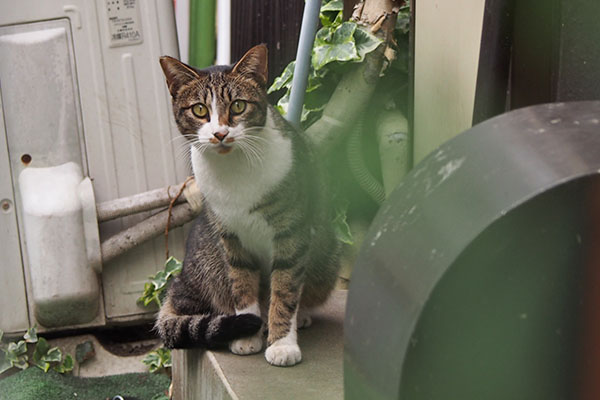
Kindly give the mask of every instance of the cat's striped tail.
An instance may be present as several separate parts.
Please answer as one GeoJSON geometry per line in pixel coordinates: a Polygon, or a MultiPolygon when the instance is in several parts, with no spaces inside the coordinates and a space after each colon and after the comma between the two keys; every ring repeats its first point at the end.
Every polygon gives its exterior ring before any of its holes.
{"type": "Polygon", "coordinates": [[[252,314],[228,315],[203,314],[197,315],[177,315],[170,304],[164,303],[160,310],[155,325],[155,327],[166,348],[190,348],[197,347],[210,349],[223,346],[236,339],[253,335],[261,329],[262,321],[260,317],[252,314]]]}

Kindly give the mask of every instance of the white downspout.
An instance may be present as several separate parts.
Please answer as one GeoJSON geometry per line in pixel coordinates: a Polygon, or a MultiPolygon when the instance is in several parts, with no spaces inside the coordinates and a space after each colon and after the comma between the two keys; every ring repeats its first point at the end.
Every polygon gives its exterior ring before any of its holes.
{"type": "Polygon", "coordinates": [[[217,46],[216,63],[219,65],[224,65],[232,63],[231,62],[231,0],[218,0],[217,5],[217,46]]]}

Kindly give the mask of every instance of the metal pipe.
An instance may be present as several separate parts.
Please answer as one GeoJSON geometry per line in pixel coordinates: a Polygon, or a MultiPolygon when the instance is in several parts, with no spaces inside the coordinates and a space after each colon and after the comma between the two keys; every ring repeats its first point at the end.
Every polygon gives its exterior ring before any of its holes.
{"type": "Polygon", "coordinates": [[[301,27],[292,86],[286,119],[296,127],[300,126],[301,115],[311,59],[311,53],[316,33],[318,23],[321,4],[321,0],[306,0],[301,27]]]}
{"type": "MultiPolygon", "coordinates": [[[[165,210],[152,216],[137,224],[109,238],[101,243],[102,263],[105,264],[116,257],[141,244],[165,232],[169,211],[165,210]]],[[[187,203],[174,206],[171,211],[171,217],[170,228],[172,229],[185,224],[195,218],[197,212],[187,203]]]]}
{"type": "MultiPolygon", "coordinates": [[[[141,212],[148,211],[161,207],[165,207],[169,205],[172,199],[176,197],[180,189],[180,185],[174,185],[167,188],[157,189],[134,195],[103,202],[96,205],[97,217],[99,223],[134,214],[141,212]]],[[[186,197],[182,195],[176,202],[176,204],[186,201],[186,197]]]]}
{"type": "Polygon", "coordinates": [[[204,68],[213,64],[215,60],[215,0],[190,0],[190,36],[189,63],[194,66],[200,68],[204,68]]]}
{"type": "Polygon", "coordinates": [[[176,24],[179,48],[179,56],[181,61],[185,63],[189,63],[189,45],[190,23],[190,0],[177,0],[175,7],[176,24]]]}
{"type": "Polygon", "coordinates": [[[231,0],[218,0],[217,5],[217,49],[216,64],[221,65],[227,65],[231,63],[231,0]]]}

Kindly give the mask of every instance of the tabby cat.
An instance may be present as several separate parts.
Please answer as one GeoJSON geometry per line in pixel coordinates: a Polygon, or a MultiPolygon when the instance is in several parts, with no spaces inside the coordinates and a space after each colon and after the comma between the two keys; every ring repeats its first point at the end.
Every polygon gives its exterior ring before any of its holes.
{"type": "Polygon", "coordinates": [[[203,212],[197,219],[188,238],[182,272],[173,282],[158,315],[156,328],[168,348],[202,347],[209,348],[227,344],[234,354],[252,354],[262,350],[264,338],[262,319],[266,311],[268,332],[265,358],[271,365],[290,366],[301,361],[301,351],[297,343],[297,329],[312,323],[308,311],[326,300],[336,282],[340,245],[332,228],[327,191],[303,133],[293,129],[267,101],[265,88],[267,83],[267,47],[259,44],[249,50],[239,62],[232,66],[216,66],[200,70],[186,65],[170,57],[162,57],[160,61],[172,99],[174,115],[181,134],[190,141],[192,169],[204,200],[203,212]]]}

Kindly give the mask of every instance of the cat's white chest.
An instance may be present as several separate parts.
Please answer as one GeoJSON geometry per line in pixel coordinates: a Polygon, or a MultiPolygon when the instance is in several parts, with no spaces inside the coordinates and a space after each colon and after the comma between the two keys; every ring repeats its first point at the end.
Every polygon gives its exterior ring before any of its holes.
{"type": "Polygon", "coordinates": [[[263,268],[270,268],[273,258],[273,240],[275,232],[260,213],[252,212],[253,207],[263,200],[265,196],[283,180],[292,166],[292,155],[291,140],[275,132],[267,132],[263,133],[267,140],[264,144],[261,156],[261,163],[249,164],[239,148],[227,155],[213,154],[200,154],[192,148],[192,164],[197,184],[211,208],[226,229],[236,234],[244,247],[259,259],[263,268]]]}

